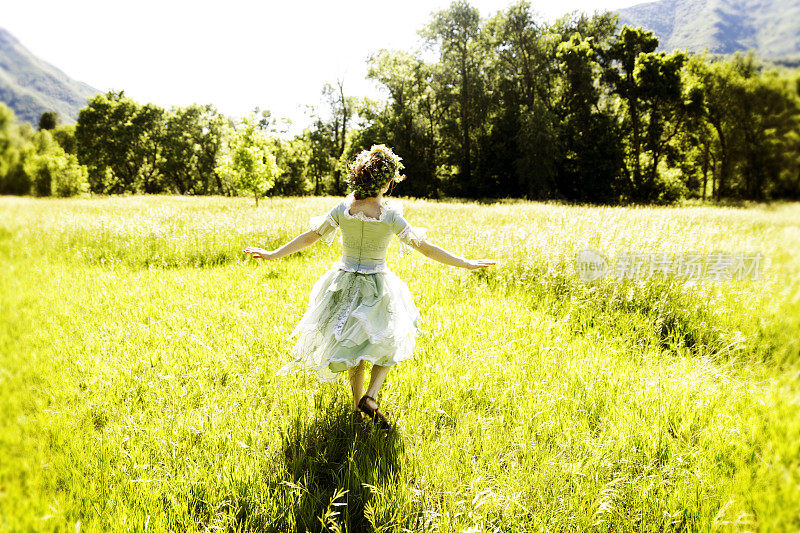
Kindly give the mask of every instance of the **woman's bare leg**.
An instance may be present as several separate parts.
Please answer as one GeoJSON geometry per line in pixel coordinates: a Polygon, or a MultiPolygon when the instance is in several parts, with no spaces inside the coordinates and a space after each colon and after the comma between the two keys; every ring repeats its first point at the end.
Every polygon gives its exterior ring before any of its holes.
{"type": "Polygon", "coordinates": [[[353,397],[352,411],[358,411],[358,404],[363,394],[363,388],[366,365],[364,360],[361,360],[358,365],[349,368],[348,371],[353,397]]]}
{"type": "Polygon", "coordinates": [[[366,394],[371,397],[377,399],[378,392],[388,374],[391,367],[373,364],[371,371],[371,379],[366,394]]]}

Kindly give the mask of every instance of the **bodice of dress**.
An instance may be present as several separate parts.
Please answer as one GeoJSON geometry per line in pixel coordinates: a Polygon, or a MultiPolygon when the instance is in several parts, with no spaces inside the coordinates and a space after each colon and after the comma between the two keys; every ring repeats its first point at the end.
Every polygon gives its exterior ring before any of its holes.
{"type": "Polygon", "coordinates": [[[398,235],[401,254],[405,255],[411,251],[411,244],[419,245],[426,238],[426,228],[413,227],[403,218],[402,205],[396,201],[387,201],[381,206],[379,218],[369,217],[360,212],[356,214],[349,213],[354,197],[350,195],[332,208],[327,214],[311,217],[310,228],[319,234],[324,242],[330,246],[335,236],[337,228],[341,229],[342,257],[334,265],[346,271],[369,274],[388,270],[385,259],[389,244],[393,235],[398,235]]]}

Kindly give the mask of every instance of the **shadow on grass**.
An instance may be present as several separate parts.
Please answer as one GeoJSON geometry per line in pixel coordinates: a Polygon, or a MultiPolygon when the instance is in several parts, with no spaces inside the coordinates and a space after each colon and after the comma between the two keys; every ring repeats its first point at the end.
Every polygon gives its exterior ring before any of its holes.
{"type": "Polygon", "coordinates": [[[286,429],[281,430],[279,446],[259,461],[259,473],[242,471],[223,481],[216,475],[195,483],[178,484],[175,491],[165,491],[157,498],[166,515],[164,526],[178,530],[197,530],[254,531],[274,533],[339,532],[368,532],[397,530],[397,524],[407,523],[407,505],[389,505],[402,483],[401,469],[404,444],[398,429],[379,430],[370,419],[352,418],[348,405],[337,393],[328,405],[323,405],[322,395],[315,399],[316,407],[309,418],[302,410],[291,419],[286,429]]]}
{"type": "Polygon", "coordinates": [[[334,531],[368,532],[376,529],[369,504],[375,491],[395,484],[399,478],[404,443],[396,427],[385,430],[379,430],[370,419],[351,415],[349,406],[337,397],[328,407],[320,406],[310,422],[295,417],[282,436],[282,448],[279,457],[283,460],[282,486],[292,492],[292,497],[283,500],[289,505],[284,514],[285,522],[279,526],[282,531],[334,531]]]}

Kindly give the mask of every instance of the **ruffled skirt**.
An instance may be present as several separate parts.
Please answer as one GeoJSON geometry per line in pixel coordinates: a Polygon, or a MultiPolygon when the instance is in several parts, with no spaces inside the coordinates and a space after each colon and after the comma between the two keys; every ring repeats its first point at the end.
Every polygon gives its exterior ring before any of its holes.
{"type": "Polygon", "coordinates": [[[342,372],[364,360],[382,366],[392,366],[412,356],[417,336],[422,333],[419,324],[419,311],[405,282],[390,271],[367,274],[351,272],[334,267],[322,275],[312,288],[309,298],[309,307],[288,338],[298,337],[291,353],[294,359],[280,369],[277,374],[283,375],[302,369],[314,374],[321,383],[336,382],[342,372]]]}

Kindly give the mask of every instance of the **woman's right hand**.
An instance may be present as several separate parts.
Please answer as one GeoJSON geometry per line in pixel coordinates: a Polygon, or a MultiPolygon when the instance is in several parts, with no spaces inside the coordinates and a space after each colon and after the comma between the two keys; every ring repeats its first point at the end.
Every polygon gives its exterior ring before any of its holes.
{"type": "Polygon", "coordinates": [[[248,247],[243,250],[244,253],[252,254],[252,257],[256,259],[272,259],[273,252],[261,248],[255,247],[248,247]]]}
{"type": "Polygon", "coordinates": [[[467,260],[467,265],[464,267],[470,270],[478,268],[487,267],[496,264],[496,261],[492,259],[479,259],[475,260],[467,260]]]}

